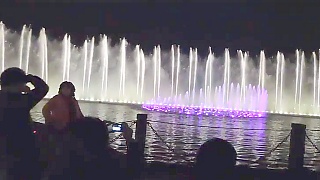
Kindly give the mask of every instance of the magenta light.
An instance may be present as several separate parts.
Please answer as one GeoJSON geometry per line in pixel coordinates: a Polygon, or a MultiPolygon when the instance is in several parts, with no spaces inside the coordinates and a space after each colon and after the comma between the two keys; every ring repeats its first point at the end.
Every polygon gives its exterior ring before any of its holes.
{"type": "Polygon", "coordinates": [[[168,113],[174,113],[192,115],[199,115],[212,116],[221,117],[240,118],[260,118],[265,117],[267,116],[266,112],[239,110],[225,109],[221,109],[210,107],[189,106],[168,105],[154,104],[145,104],[141,106],[143,107],[141,108],[151,111],[163,112],[168,113]]]}

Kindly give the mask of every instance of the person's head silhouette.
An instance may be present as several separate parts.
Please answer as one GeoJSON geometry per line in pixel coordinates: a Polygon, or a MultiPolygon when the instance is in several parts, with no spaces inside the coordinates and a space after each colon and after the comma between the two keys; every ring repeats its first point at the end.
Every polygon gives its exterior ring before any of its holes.
{"type": "Polygon", "coordinates": [[[0,77],[1,85],[3,87],[15,85],[21,84],[25,85],[27,82],[27,76],[25,72],[21,69],[16,67],[12,67],[3,71],[0,77]]]}
{"type": "Polygon", "coordinates": [[[75,95],[75,87],[72,82],[66,81],[65,81],[61,83],[59,89],[58,93],[68,97],[74,97],[75,95]]]}
{"type": "Polygon", "coordinates": [[[222,139],[218,138],[214,138],[207,141],[203,144],[201,146],[197,153],[195,167],[197,179],[212,179],[213,177],[217,177],[221,178],[225,176],[230,172],[230,174],[236,164],[237,153],[233,146],[228,142],[222,139]]]}

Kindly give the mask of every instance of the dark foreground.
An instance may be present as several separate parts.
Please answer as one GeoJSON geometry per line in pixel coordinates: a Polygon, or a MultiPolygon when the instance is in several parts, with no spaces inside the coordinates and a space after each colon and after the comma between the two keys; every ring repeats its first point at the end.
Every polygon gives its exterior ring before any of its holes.
{"type": "MultiPolygon", "coordinates": [[[[235,179],[241,179],[248,180],[252,179],[257,180],[265,180],[270,179],[274,180],[279,179],[308,179],[306,180],[320,179],[320,173],[318,172],[312,171],[306,168],[301,170],[273,169],[269,169],[251,168],[241,165],[243,166],[236,166],[233,174],[235,174],[235,179]]],[[[193,176],[193,170],[192,165],[170,164],[163,163],[157,162],[150,162],[145,165],[141,174],[140,178],[136,178],[134,179],[153,180],[163,179],[170,180],[196,180],[193,176]]],[[[35,130],[39,130],[43,127],[43,123],[34,123],[35,130]]]]}
{"type": "MultiPolygon", "coordinates": [[[[237,166],[235,170],[235,174],[237,174],[235,179],[239,179],[248,180],[252,179],[257,180],[267,180],[272,179],[270,180],[297,179],[304,179],[313,180],[320,179],[320,174],[316,172],[307,169],[299,170],[283,170],[261,169],[254,169],[244,166],[237,166]]],[[[163,179],[172,180],[181,180],[192,179],[192,166],[187,166],[175,164],[168,164],[153,162],[154,163],[149,163],[145,169],[143,177],[140,179],[151,180],[163,179]]]]}

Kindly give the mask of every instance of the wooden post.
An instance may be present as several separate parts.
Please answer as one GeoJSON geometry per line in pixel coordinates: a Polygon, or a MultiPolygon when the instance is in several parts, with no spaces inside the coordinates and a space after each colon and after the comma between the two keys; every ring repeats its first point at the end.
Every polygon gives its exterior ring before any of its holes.
{"type": "Polygon", "coordinates": [[[137,114],[136,130],[135,137],[136,140],[138,144],[138,147],[141,160],[144,159],[144,151],[146,138],[147,120],[147,114],[137,114]]]}
{"type": "Polygon", "coordinates": [[[290,142],[289,157],[288,168],[291,169],[302,169],[304,164],[305,143],[306,131],[306,125],[302,124],[291,123],[291,128],[292,126],[290,142]]]}
{"type": "Polygon", "coordinates": [[[137,178],[142,175],[141,174],[142,171],[144,167],[145,162],[144,153],[146,137],[147,119],[147,114],[137,114],[136,128],[135,137],[135,143],[131,143],[127,150],[127,165],[129,176],[131,176],[131,178],[137,178]]]}

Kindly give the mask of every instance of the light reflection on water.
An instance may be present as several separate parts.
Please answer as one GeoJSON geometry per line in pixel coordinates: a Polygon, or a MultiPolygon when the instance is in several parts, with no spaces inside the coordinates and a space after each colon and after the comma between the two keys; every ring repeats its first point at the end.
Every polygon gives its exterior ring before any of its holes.
{"type": "MultiPolygon", "coordinates": [[[[82,102],[81,101],[80,105],[85,115],[92,116],[111,121],[116,122],[135,120],[138,113],[147,113],[149,120],[159,122],[151,122],[152,126],[169,146],[174,149],[174,153],[148,128],[147,132],[146,149],[147,161],[154,161],[154,160],[173,163],[177,162],[182,163],[193,161],[197,150],[203,142],[211,138],[216,137],[222,138],[227,140],[233,144],[237,151],[240,164],[251,164],[257,166],[253,162],[268,152],[280,142],[290,133],[291,123],[299,123],[306,124],[308,130],[307,133],[313,142],[320,147],[320,120],[312,118],[293,117],[270,115],[267,120],[263,118],[257,119],[233,119],[209,117],[180,115],[176,114],[167,114],[155,112],[148,112],[143,110],[136,106],[116,105],[82,102]]],[[[285,167],[287,163],[289,150],[289,140],[273,152],[261,164],[266,164],[271,168],[285,167]]],[[[313,146],[306,139],[306,158],[305,163],[307,167],[315,168],[320,162],[320,157],[313,146]]],[[[32,116],[35,121],[44,122],[40,111],[45,102],[41,102],[32,110],[32,116]]],[[[115,148],[125,152],[125,144],[122,138],[111,144],[115,148]]],[[[110,134],[111,139],[119,134],[110,134]]]]}

